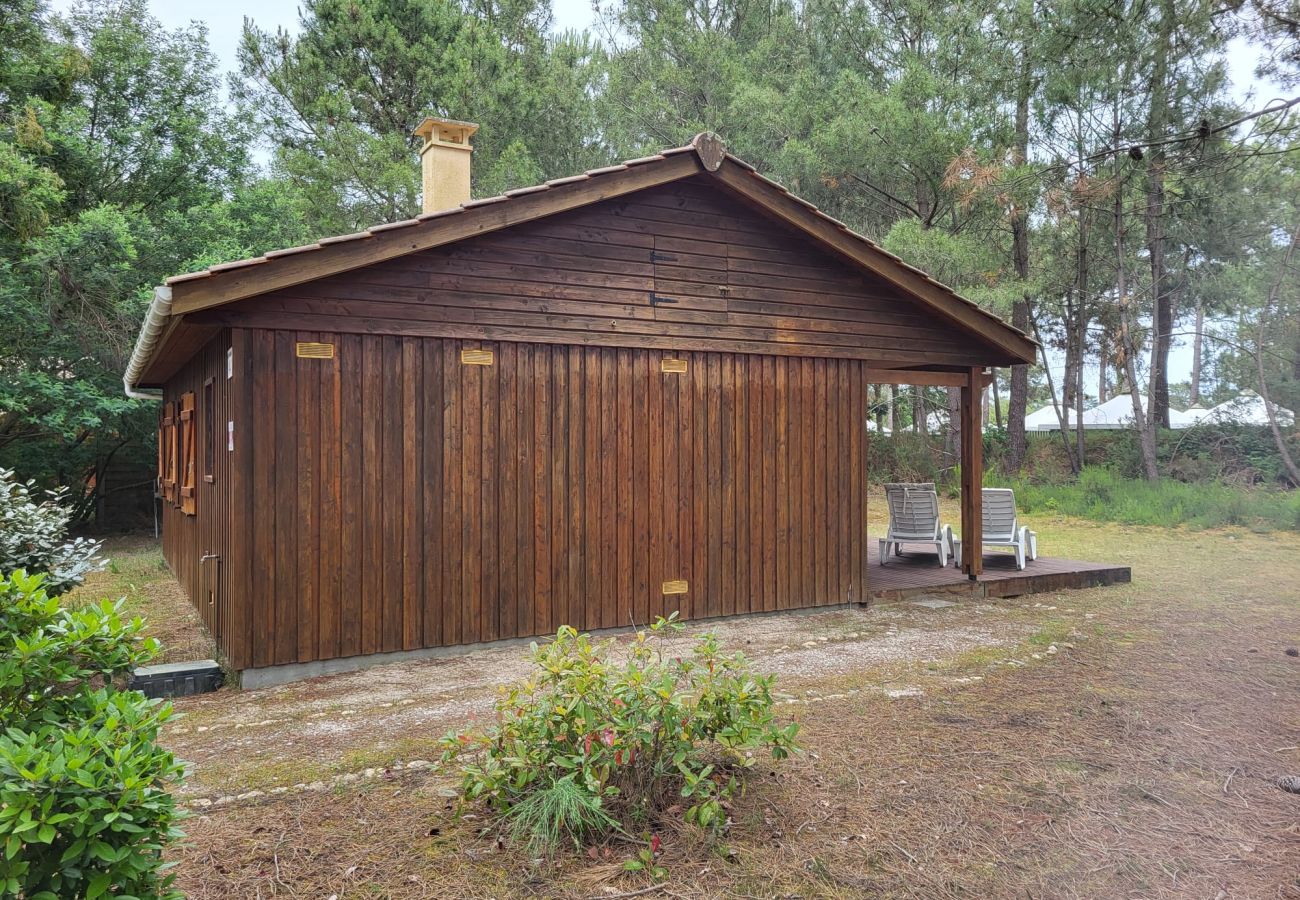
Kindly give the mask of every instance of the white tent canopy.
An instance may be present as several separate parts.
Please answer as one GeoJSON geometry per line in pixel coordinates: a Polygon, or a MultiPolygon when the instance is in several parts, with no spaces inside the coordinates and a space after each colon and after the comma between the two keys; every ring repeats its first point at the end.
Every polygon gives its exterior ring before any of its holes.
{"type": "MultiPolygon", "coordinates": [[[[1220,404],[1208,410],[1200,421],[1204,424],[1232,424],[1266,426],[1270,423],[1263,398],[1253,392],[1245,392],[1237,397],[1220,404]]],[[[1278,423],[1289,427],[1295,423],[1295,414],[1291,410],[1272,404],[1278,423]]]]}
{"type": "MultiPolygon", "coordinates": [[[[1082,418],[1084,429],[1111,429],[1126,428],[1133,425],[1133,403],[1130,395],[1126,393],[1112,398],[1104,403],[1085,411],[1082,418]]],[[[1148,406],[1146,396],[1142,395],[1140,399],[1143,412],[1147,410],[1148,406]]]]}
{"type": "MultiPolygon", "coordinates": [[[[1060,426],[1055,406],[1047,405],[1027,415],[1025,421],[1025,431],[1052,431],[1059,430],[1060,426]]],[[[1072,408],[1063,408],[1066,419],[1067,428],[1076,425],[1077,412],[1072,408]]]]}

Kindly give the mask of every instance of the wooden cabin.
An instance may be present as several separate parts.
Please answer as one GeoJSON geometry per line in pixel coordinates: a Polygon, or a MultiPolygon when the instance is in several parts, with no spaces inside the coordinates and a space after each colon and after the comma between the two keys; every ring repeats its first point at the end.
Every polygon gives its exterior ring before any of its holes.
{"type": "MultiPolygon", "coordinates": [[[[960,385],[964,395],[964,478],[979,485],[978,404],[989,368],[1032,361],[1033,341],[761,175],[708,134],[660,154],[476,201],[468,197],[471,124],[432,119],[423,123],[424,215],[174,278],[158,289],[125,378],[129,394],[161,399],[159,454],[165,557],[233,668],[251,685],[552,631],[564,623],[587,630],[642,624],[677,610],[687,619],[862,602],[868,582],[866,393],[871,383],[960,385]]],[[[967,490],[964,547],[977,547],[979,490],[967,490]]],[[[978,575],[979,554],[967,553],[966,571],[978,575]]]]}

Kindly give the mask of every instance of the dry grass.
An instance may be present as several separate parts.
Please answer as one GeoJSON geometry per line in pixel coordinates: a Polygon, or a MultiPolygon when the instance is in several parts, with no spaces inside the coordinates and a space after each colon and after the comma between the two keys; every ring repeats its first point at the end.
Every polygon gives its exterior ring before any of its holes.
{"type": "Polygon", "coordinates": [[[158,543],[152,539],[141,537],[114,537],[106,542],[103,554],[110,562],[105,570],[91,574],[79,588],[68,594],[65,602],[73,606],[105,599],[124,599],[127,614],[144,617],[148,634],[159,639],[164,648],[158,663],[213,658],[215,649],[198,616],[171,574],[162,556],[158,543]]]}
{"type": "MultiPolygon", "coordinates": [[[[803,724],[804,756],[762,772],[730,811],[734,823],[722,844],[681,829],[664,836],[669,880],[649,897],[1095,897],[1300,898],[1300,798],[1276,787],[1278,775],[1300,772],[1300,661],[1284,652],[1300,643],[1300,538],[1220,532],[1181,533],[1063,521],[1037,523],[1050,553],[1133,564],[1135,584],[939,610],[876,611],[897,630],[987,627],[1010,639],[974,646],[962,642],[928,659],[888,659],[829,673],[819,668],[782,678],[781,688],[812,700],[782,707],[803,724]],[[895,700],[878,688],[905,687],[895,700]]],[[[181,884],[191,897],[603,897],[650,886],[619,870],[628,847],[586,848],[546,861],[531,860],[504,845],[481,818],[455,819],[442,776],[422,771],[386,775],[341,788],[239,802],[193,817],[179,858],[181,884]]],[[[309,772],[322,759],[409,759],[412,744],[433,738],[431,726],[395,717],[369,745],[353,738],[334,755],[327,741],[301,740],[276,747],[277,764],[309,772]]],[[[191,722],[208,721],[222,706],[275,708],[286,697],[335,696],[329,679],[282,694],[197,697],[191,722]]],[[[249,752],[218,731],[203,742],[193,730],[177,741],[206,754],[203,766],[220,767],[249,752]]],[[[789,617],[791,634],[847,626],[835,618],[789,617]]],[[[395,667],[392,675],[429,674],[433,669],[395,667]]]]}
{"type": "MultiPolygon", "coordinates": [[[[779,688],[802,700],[782,709],[802,723],[806,755],[761,773],[731,810],[733,825],[721,844],[682,828],[662,836],[670,879],[649,897],[1095,897],[1300,898],[1300,797],[1277,789],[1277,776],[1300,772],[1300,660],[1284,654],[1300,643],[1300,537],[1239,532],[1182,532],[1036,519],[1047,553],[1131,564],[1134,585],[929,610],[909,606],[752,620],[722,626],[729,643],[744,646],[762,668],[781,672],[779,688]],[[806,650],[800,643],[819,636],[831,642],[806,650]]],[[[195,815],[185,826],[191,838],[178,853],[181,884],[191,897],[605,897],[650,886],[620,869],[629,847],[584,848],[547,861],[530,860],[506,845],[479,818],[455,819],[443,776],[423,771],[392,773],[336,788],[239,801],[195,815]]],[[[436,736],[489,702],[494,682],[517,674],[517,650],[384,669],[379,692],[373,676],[337,676],[273,691],[188,698],[168,740],[196,766],[189,796],[283,786],[430,754],[436,736]]],[[[167,660],[209,656],[210,644],[151,541],[118,541],[108,549],[115,564],[69,598],[74,602],[120,595],[165,643],[167,660]]]]}

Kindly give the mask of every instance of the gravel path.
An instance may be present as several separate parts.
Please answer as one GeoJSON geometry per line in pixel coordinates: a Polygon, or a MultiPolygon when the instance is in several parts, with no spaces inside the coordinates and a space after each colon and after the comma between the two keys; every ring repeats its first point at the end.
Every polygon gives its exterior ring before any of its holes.
{"type": "MultiPolygon", "coordinates": [[[[427,661],[395,664],[255,691],[228,691],[176,701],[177,716],[166,730],[166,743],[192,766],[184,791],[194,797],[289,786],[414,757],[431,758],[435,741],[449,729],[490,713],[498,688],[528,675],[525,646],[512,645],[427,661]]],[[[997,647],[1023,638],[1025,626],[1009,621],[1007,606],[988,603],[928,606],[916,602],[870,608],[772,614],[691,625],[668,640],[666,650],[688,651],[694,634],[715,630],[726,648],[742,649],[760,671],[778,674],[778,691],[786,698],[798,696],[808,682],[857,671],[936,663],[982,647],[997,647]]],[[[884,690],[892,696],[907,696],[912,689],[893,678],[884,690]]],[[[614,639],[624,645],[631,636],[625,632],[614,639]]]]}

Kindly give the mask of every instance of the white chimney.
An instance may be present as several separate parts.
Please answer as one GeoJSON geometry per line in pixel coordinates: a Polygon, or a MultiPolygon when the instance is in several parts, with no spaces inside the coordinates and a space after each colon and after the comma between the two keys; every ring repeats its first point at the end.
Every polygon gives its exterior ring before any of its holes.
{"type": "Polygon", "coordinates": [[[422,212],[427,213],[451,208],[470,201],[472,147],[469,142],[470,138],[478,129],[478,124],[433,117],[428,117],[413,132],[424,140],[420,151],[422,170],[422,212]]]}

